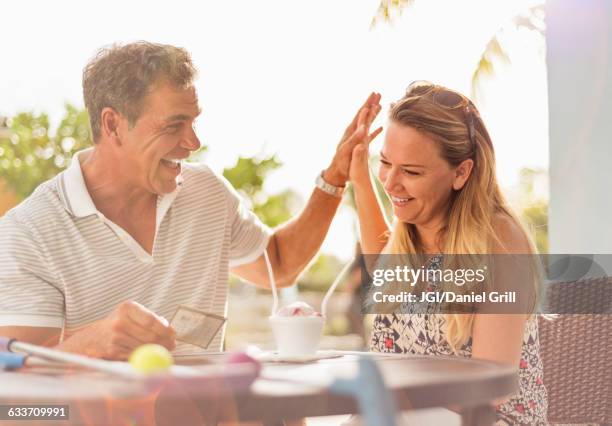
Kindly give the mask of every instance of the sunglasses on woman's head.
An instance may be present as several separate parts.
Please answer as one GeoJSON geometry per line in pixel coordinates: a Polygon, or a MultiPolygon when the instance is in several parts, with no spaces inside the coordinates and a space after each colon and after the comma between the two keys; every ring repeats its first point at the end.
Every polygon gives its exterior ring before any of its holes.
{"type": "Polygon", "coordinates": [[[449,109],[463,108],[464,115],[465,115],[469,138],[470,143],[474,149],[476,149],[474,115],[476,114],[476,110],[471,101],[465,97],[455,92],[440,86],[424,80],[418,80],[411,83],[406,90],[406,96],[410,97],[414,96],[418,97],[425,96],[431,93],[430,99],[437,105],[449,109]]]}

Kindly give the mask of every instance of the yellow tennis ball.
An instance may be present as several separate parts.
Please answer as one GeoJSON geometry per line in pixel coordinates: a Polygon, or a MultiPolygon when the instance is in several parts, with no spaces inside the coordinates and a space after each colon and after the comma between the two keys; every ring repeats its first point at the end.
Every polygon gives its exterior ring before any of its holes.
{"type": "Polygon", "coordinates": [[[156,344],[144,344],[135,349],[130,356],[129,362],[133,369],[139,372],[147,374],[163,372],[168,371],[173,364],[173,358],[170,352],[163,346],[156,344]]]}

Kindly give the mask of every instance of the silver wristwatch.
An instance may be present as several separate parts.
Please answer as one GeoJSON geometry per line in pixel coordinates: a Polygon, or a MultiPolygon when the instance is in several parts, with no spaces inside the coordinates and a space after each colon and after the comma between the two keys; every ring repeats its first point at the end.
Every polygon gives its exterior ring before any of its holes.
{"type": "Polygon", "coordinates": [[[317,177],[315,181],[316,187],[328,194],[335,197],[342,197],[346,187],[335,186],[325,181],[323,177],[324,171],[322,171],[317,177]]]}

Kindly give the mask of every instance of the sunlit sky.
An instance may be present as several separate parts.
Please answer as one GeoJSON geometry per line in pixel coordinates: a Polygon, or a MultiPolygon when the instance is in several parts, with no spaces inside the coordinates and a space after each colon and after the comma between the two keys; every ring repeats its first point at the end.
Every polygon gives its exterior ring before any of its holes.
{"type": "MultiPolygon", "coordinates": [[[[198,136],[210,147],[205,161],[217,172],[233,164],[239,155],[276,154],[285,166],[271,175],[265,186],[270,193],[292,188],[306,200],[312,189],[315,176],[329,163],[343,129],[370,91],[380,91],[385,109],[414,79],[428,79],[470,94],[472,73],[488,40],[517,13],[536,3],[532,0],[493,1],[419,0],[391,25],[382,23],[370,30],[370,23],[379,3],[374,0],[248,1],[126,1],[85,2],[21,0],[2,4],[0,87],[0,115],[8,116],[23,110],[46,111],[56,124],[66,101],[82,106],[81,71],[88,59],[104,44],[144,39],[187,47],[201,73],[197,85],[203,114],[197,125],[198,136]]],[[[505,189],[515,185],[521,167],[548,167],[548,123],[546,73],[542,44],[537,35],[508,28],[501,39],[511,58],[511,64],[502,65],[494,77],[483,80],[482,97],[476,100],[496,146],[499,180],[505,189]]],[[[338,214],[323,249],[345,259],[351,255],[355,238],[352,213],[345,209],[338,214]]],[[[382,136],[372,145],[372,152],[380,151],[382,136]]]]}

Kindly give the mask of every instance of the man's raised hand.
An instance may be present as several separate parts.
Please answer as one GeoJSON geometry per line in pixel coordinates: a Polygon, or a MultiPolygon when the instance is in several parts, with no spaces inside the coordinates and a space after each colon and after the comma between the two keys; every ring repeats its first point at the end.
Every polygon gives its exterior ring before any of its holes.
{"type": "Polygon", "coordinates": [[[329,183],[336,186],[344,186],[349,178],[351,160],[354,148],[358,145],[367,145],[382,131],[381,127],[370,133],[370,126],[380,111],[381,110],[380,101],[381,95],[373,91],[361,107],[345,131],[338,146],[331,164],[324,172],[323,178],[329,183]]]}

